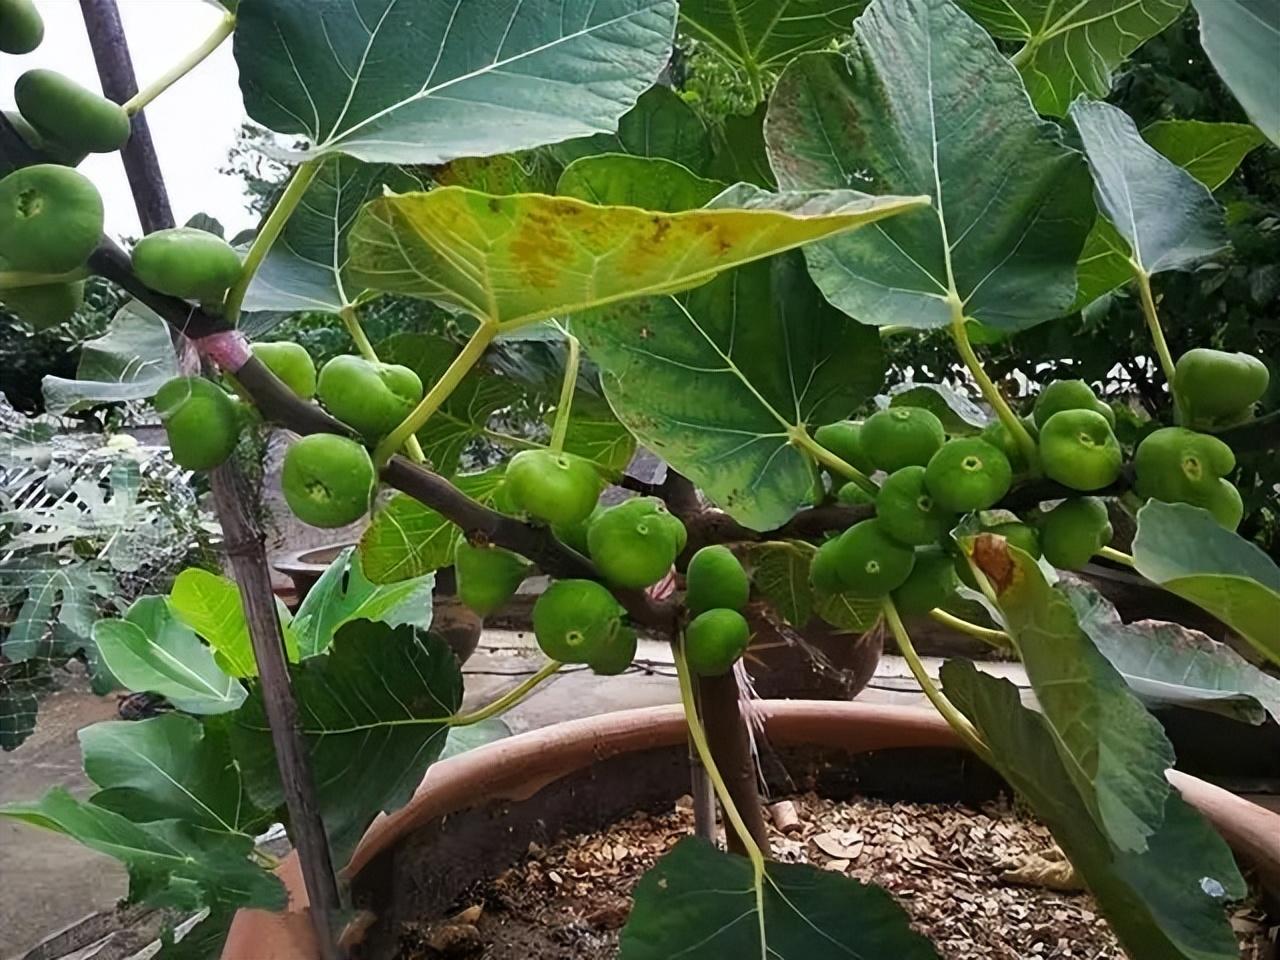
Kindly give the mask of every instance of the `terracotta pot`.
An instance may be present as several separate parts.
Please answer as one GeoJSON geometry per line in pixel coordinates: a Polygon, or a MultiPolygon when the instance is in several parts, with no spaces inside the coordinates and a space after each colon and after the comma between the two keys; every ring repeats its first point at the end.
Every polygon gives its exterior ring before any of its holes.
{"type": "MultiPolygon", "coordinates": [[[[688,740],[680,708],[672,706],[624,711],[555,725],[486,746],[433,765],[410,804],[372,824],[345,870],[359,897],[387,897],[396,856],[414,846],[450,844],[473,818],[467,844],[483,841],[490,848],[479,853],[490,876],[520,857],[529,842],[524,832],[533,827],[554,833],[578,828],[573,821],[585,802],[594,807],[585,814],[618,816],[644,806],[646,796],[664,794],[668,804],[679,784],[637,774],[649,763],[683,763],[688,740]],[[626,783],[622,795],[593,796],[607,780],[626,783]],[[548,807],[561,813],[543,823],[548,807]]],[[[830,771],[858,781],[857,765],[880,758],[882,765],[907,777],[925,775],[940,800],[964,798],[971,778],[994,780],[989,770],[961,751],[957,738],[935,713],[914,708],[818,701],[762,701],[758,705],[766,724],[769,745],[840,752],[845,760],[830,771]],[[903,749],[926,751],[933,762],[905,763],[891,752],[903,749]],[[939,785],[937,758],[949,757],[951,777],[939,785]]],[[[1170,780],[1268,884],[1280,884],[1280,816],[1184,773],[1170,772],[1170,780]]],[[[307,960],[318,956],[306,913],[307,900],[296,858],[292,854],[277,871],[289,890],[290,906],[284,913],[242,909],[234,919],[222,960],[307,960]]],[[[447,872],[472,848],[455,845],[435,866],[447,872]]],[[[451,898],[448,891],[438,892],[442,908],[451,898]]]]}

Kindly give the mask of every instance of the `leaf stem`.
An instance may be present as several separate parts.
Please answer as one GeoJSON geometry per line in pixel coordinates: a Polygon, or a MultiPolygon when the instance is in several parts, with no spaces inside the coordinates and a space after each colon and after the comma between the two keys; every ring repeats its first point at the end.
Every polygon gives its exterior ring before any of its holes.
{"type": "MultiPolygon", "coordinates": [[[[354,305],[348,304],[342,308],[339,314],[344,325],[362,357],[371,362],[378,363],[379,359],[375,349],[366,334],[360,322],[354,305]]],[[[404,447],[410,458],[417,463],[425,463],[426,456],[416,436],[410,436],[406,442],[404,447]]]]}
{"type": "Polygon", "coordinates": [[[236,25],[236,16],[228,11],[223,16],[220,22],[204,41],[148,86],[136,94],[123,104],[125,111],[132,116],[143,110],[170,87],[202,62],[220,46],[224,40],[232,34],[236,25]]]}
{"type": "Polygon", "coordinates": [[[1105,545],[1097,551],[1097,555],[1132,568],[1136,568],[1136,563],[1134,557],[1129,554],[1105,545]]]}
{"type": "Polygon", "coordinates": [[[952,313],[951,334],[956,347],[965,365],[977,383],[984,398],[991,406],[1006,429],[1018,444],[1031,472],[1039,474],[1039,460],[1036,444],[1025,426],[1010,407],[984,369],[971,344],[965,324],[962,305],[958,297],[953,294],[949,298],[952,313]]]}
{"type": "Polygon", "coordinates": [[[239,278],[228,293],[225,302],[224,315],[228,323],[234,326],[238,321],[244,297],[261,264],[278,238],[324,162],[324,158],[316,158],[303,163],[294,170],[283,193],[271,211],[254,240],[245,259],[239,278]]]}
{"type": "Polygon", "coordinates": [[[1139,264],[1130,259],[1130,264],[1139,292],[1143,314],[1172,397],[1176,408],[1177,398],[1174,389],[1174,379],[1175,367],[1158,315],[1149,276],[1139,264]]]}
{"type": "Polygon", "coordinates": [[[788,431],[790,442],[807,453],[820,464],[858,484],[863,490],[874,497],[879,491],[879,487],[865,474],[814,440],[804,427],[790,427],[788,431]]]}
{"type": "Polygon", "coordinates": [[[1028,40],[1021,48],[1008,58],[1011,64],[1017,68],[1021,68],[1031,58],[1038,46],[1035,42],[1028,40]]]}
{"type": "Polygon", "coordinates": [[[989,628],[965,620],[939,608],[935,608],[929,612],[930,617],[940,623],[979,639],[997,649],[1008,650],[1011,644],[1008,634],[1001,630],[989,628]]]}
{"type": "Polygon", "coordinates": [[[564,664],[551,660],[531,676],[514,688],[478,710],[464,714],[456,714],[448,720],[448,726],[455,727],[472,725],[503,713],[520,703],[540,684],[557,673],[564,664]]]}
{"type": "Polygon", "coordinates": [[[343,324],[361,356],[365,359],[377,363],[379,359],[372,344],[369,340],[358,318],[355,307],[348,304],[341,309],[340,314],[343,324]]]}
{"type": "Polygon", "coordinates": [[[681,700],[690,736],[700,760],[710,779],[731,826],[739,837],[756,872],[758,880],[764,873],[764,855],[756,843],[733,802],[729,789],[717,767],[696,707],[692,680],[683,649],[683,637],[672,647],[678,675],[681,700]]]}
{"type": "Polygon", "coordinates": [[[910,637],[891,599],[885,596],[883,603],[883,613],[901,653],[914,677],[931,703],[948,724],[980,758],[986,759],[990,758],[990,752],[971,722],[950,702],[928,674],[913,645],[910,637]]]}
{"type": "Polygon", "coordinates": [[[448,398],[478,361],[500,330],[500,326],[492,320],[485,320],[479,326],[458,355],[405,420],[378,444],[374,457],[376,466],[381,470],[395,453],[417,432],[448,398]]]}
{"type": "Polygon", "coordinates": [[[578,338],[566,332],[566,340],[568,349],[565,370],[550,442],[550,450],[557,453],[562,451],[567,433],[580,364],[580,346],[578,338]]]}

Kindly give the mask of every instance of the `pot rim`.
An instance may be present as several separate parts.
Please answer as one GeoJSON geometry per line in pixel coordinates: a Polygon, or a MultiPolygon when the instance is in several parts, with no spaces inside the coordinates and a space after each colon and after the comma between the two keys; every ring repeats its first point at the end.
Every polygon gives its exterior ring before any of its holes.
{"type": "MultiPolygon", "coordinates": [[[[688,739],[681,706],[677,704],[613,712],[554,724],[488,744],[433,764],[408,803],[391,814],[380,814],[367,831],[341,875],[350,880],[380,854],[431,821],[492,801],[523,802],[551,783],[591,765],[622,754],[683,744],[688,739]]],[[[924,708],[853,702],[772,700],[753,702],[770,741],[783,746],[820,745],[856,753],[895,748],[965,748],[938,713],[924,708]]],[[[1179,770],[1169,770],[1168,779],[1187,801],[1209,820],[1237,854],[1257,868],[1265,884],[1280,888],[1280,815],[1179,770]]],[[[283,912],[241,908],[234,917],[221,960],[310,960],[319,956],[307,915],[308,900],[295,851],[276,870],[286,887],[290,902],[283,912]]]]}

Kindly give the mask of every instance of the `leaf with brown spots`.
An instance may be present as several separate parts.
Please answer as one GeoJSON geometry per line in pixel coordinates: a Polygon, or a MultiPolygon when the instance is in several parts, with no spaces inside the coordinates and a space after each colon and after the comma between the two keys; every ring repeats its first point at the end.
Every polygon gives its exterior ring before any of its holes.
{"type": "Polygon", "coordinates": [[[769,194],[751,187],[737,187],[718,208],[671,213],[589,203],[573,198],[531,194],[496,196],[460,187],[445,187],[428,192],[382,197],[365,206],[350,235],[351,269],[356,282],[370,289],[420,296],[462,310],[509,330],[548,318],[657,293],[670,293],[702,285],[725,270],[849,231],[927,204],[921,197],[872,197],[852,191],[769,194]]]}

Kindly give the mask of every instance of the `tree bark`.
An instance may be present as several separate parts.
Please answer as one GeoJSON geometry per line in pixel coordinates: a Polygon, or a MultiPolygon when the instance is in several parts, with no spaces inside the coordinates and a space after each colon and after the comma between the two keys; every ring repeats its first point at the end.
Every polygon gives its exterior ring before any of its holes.
{"type": "MultiPolygon", "coordinates": [[[[317,803],[305,743],[297,719],[297,706],[291,688],[284,642],[267,564],[262,531],[249,510],[255,500],[237,463],[233,459],[209,473],[226,552],[231,560],[240,591],[282,783],[292,838],[297,849],[310,904],[310,916],[323,960],[336,960],[340,955],[332,927],[340,913],[341,903],[326,834],[317,803]]],[[[137,92],[136,80],[116,0],[81,0],[81,8],[105,95],[121,103],[137,92]]],[[[175,225],[155,148],[142,114],[133,117],[132,135],[122,155],[141,225],[146,233],[175,225]]],[[[95,267],[127,286],[140,287],[119,248],[109,243],[95,255],[95,267]]],[[[167,306],[199,318],[205,315],[179,300],[167,306]]],[[[175,349],[182,351],[185,337],[175,335],[175,349]]],[[[194,331],[170,324],[176,335],[194,331]]]]}
{"type": "MultiPolygon", "coordinates": [[[[761,799],[757,787],[756,766],[750,748],[746,720],[740,708],[738,683],[731,670],[723,675],[697,678],[697,689],[703,722],[711,752],[733,802],[753,839],[767,858],[771,854],[761,799]]],[[[745,855],[745,848],[726,818],[725,827],[727,845],[731,851],[745,855]]]]}

